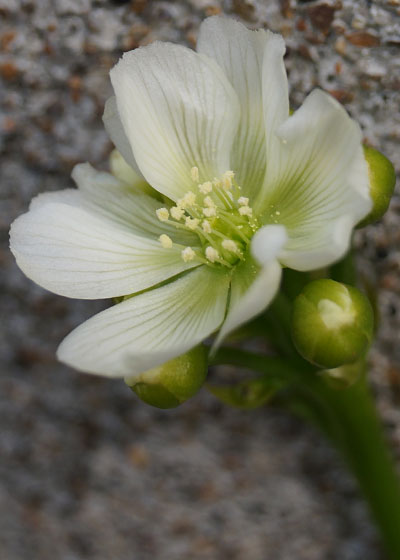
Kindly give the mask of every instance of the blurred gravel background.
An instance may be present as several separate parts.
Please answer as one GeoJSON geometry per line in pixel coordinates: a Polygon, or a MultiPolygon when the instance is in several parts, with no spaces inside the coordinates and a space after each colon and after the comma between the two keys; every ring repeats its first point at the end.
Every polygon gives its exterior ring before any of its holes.
{"type": "MultiPolygon", "coordinates": [[[[385,152],[400,171],[400,1],[182,0],[173,2],[144,0],[0,0],[0,62],[1,244],[0,433],[0,560],[177,560],[181,559],[284,560],[383,560],[374,531],[354,485],[333,451],[311,430],[281,412],[268,409],[248,413],[224,408],[205,392],[175,411],[161,412],[141,404],[122,383],[78,374],[55,362],[56,345],[74,327],[105,304],[69,300],[52,295],[32,284],[18,271],[7,248],[9,225],[36,193],[71,186],[69,175],[74,164],[84,160],[105,168],[111,146],[101,124],[102,105],[111,91],[107,72],[123,52],[159,38],[194,46],[199,23],[208,15],[226,13],[252,26],[265,26],[283,34],[288,44],[287,61],[294,107],[317,84],[332,93],[362,125],[366,141],[385,152]]],[[[379,341],[371,355],[373,381],[383,419],[400,463],[400,198],[395,196],[384,221],[358,234],[361,269],[378,284],[383,322],[379,341]]]]}

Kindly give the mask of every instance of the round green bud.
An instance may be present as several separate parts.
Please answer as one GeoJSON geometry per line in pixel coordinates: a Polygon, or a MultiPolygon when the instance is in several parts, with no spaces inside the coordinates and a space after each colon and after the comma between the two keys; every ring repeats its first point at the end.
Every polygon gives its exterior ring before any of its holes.
{"type": "Polygon", "coordinates": [[[356,227],[363,227],[378,220],[384,215],[387,210],[394,190],[396,179],[395,171],[391,162],[381,153],[373,148],[363,145],[365,159],[367,163],[370,188],[370,193],[373,203],[373,207],[371,211],[356,227]]]}
{"type": "Polygon", "coordinates": [[[199,345],[188,352],[169,361],[157,367],[142,373],[134,378],[125,378],[125,382],[137,395],[140,399],[148,404],[158,408],[166,409],[176,407],[190,398],[201,388],[205,381],[207,372],[207,351],[203,345],[199,345]]]}
{"type": "Polygon", "coordinates": [[[308,361],[322,368],[336,368],[345,364],[352,363],[365,354],[372,340],[373,334],[373,310],[368,300],[357,288],[328,279],[320,279],[307,284],[294,301],[291,326],[293,341],[299,353],[308,361]]]}

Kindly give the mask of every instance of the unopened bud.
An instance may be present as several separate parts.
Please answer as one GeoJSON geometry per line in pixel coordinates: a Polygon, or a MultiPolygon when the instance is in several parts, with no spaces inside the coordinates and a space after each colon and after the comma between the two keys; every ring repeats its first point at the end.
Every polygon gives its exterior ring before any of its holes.
{"type": "Polygon", "coordinates": [[[137,395],[141,400],[155,407],[166,409],[176,407],[192,397],[202,386],[206,378],[207,370],[207,353],[204,346],[199,345],[188,352],[169,361],[157,367],[147,371],[133,378],[125,378],[125,382],[137,395]]]}
{"type": "Polygon", "coordinates": [[[394,190],[396,179],[394,167],[390,161],[380,152],[368,146],[363,146],[365,159],[368,166],[368,170],[370,190],[370,194],[373,204],[371,212],[359,223],[357,227],[363,227],[378,220],[384,215],[387,210],[394,190]]]}
{"type": "Polygon", "coordinates": [[[292,335],[293,341],[299,353],[310,362],[322,368],[336,368],[345,364],[352,363],[365,354],[371,342],[373,334],[373,311],[367,298],[357,288],[328,279],[320,279],[307,284],[294,301],[292,319],[292,335]]]}

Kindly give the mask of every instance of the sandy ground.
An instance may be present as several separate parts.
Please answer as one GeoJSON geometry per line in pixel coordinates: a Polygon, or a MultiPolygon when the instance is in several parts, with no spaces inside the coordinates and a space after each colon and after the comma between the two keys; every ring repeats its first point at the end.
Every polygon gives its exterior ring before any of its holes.
{"type": "MultiPolygon", "coordinates": [[[[87,160],[99,167],[105,167],[111,146],[101,124],[103,105],[111,90],[107,74],[122,52],[157,39],[175,41],[194,46],[200,20],[217,12],[233,15],[251,26],[266,26],[285,35],[288,47],[287,62],[294,106],[317,84],[331,92],[362,125],[366,141],[384,151],[400,171],[400,2],[396,0],[355,1],[225,0],[157,1],[55,0],[0,0],[0,194],[1,261],[0,415],[0,557],[5,560],[176,560],[180,559],[295,560],[383,560],[374,531],[354,485],[333,451],[311,430],[284,413],[269,409],[245,412],[225,408],[205,392],[175,411],[162,412],[141,404],[122,382],[86,377],[56,363],[55,348],[66,333],[105,304],[81,302],[54,296],[34,285],[19,272],[7,248],[9,223],[24,210],[35,193],[71,187],[70,172],[75,163],[87,160]]],[[[385,425],[400,463],[400,250],[400,200],[396,195],[384,220],[357,235],[360,269],[379,286],[383,326],[371,357],[372,379],[385,425]]]]}

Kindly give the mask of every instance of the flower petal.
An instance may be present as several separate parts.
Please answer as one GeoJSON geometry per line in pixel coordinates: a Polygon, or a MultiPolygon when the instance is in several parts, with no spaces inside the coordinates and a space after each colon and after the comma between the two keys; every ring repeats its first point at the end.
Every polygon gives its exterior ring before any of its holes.
{"type": "Polygon", "coordinates": [[[265,30],[250,30],[240,23],[227,17],[215,16],[207,19],[201,24],[197,47],[198,51],[215,59],[223,70],[237,93],[241,107],[241,117],[239,127],[232,150],[231,165],[245,194],[251,198],[263,183],[266,165],[265,123],[269,133],[273,128],[273,124],[288,117],[287,81],[283,63],[284,45],[281,37],[265,30]],[[266,124],[263,120],[264,104],[266,124]]]}
{"type": "Polygon", "coordinates": [[[76,165],[72,173],[72,177],[85,198],[84,202],[85,206],[98,214],[137,235],[157,238],[162,232],[168,235],[179,244],[189,245],[196,244],[198,237],[189,232],[178,230],[173,226],[159,221],[156,214],[156,210],[164,205],[152,197],[145,195],[141,187],[136,188],[120,181],[108,173],[95,170],[91,165],[86,163],[76,165]]]}
{"type": "Polygon", "coordinates": [[[213,348],[218,346],[229,333],[264,311],[275,295],[278,290],[281,276],[281,268],[277,259],[287,239],[285,227],[270,225],[259,229],[252,240],[251,247],[252,256],[248,255],[245,261],[236,267],[231,284],[229,311],[213,348]]]}
{"type": "Polygon", "coordinates": [[[135,376],[189,350],[217,329],[224,318],[229,282],[229,275],[215,271],[205,265],[162,287],[143,293],[100,313],[79,326],[63,341],[58,350],[58,359],[81,371],[112,377],[135,376]]]}
{"type": "Polygon", "coordinates": [[[114,221],[109,217],[99,214],[82,204],[83,194],[72,190],[59,193],[50,193],[34,204],[31,210],[13,222],[10,232],[10,246],[18,265],[27,276],[46,289],[64,296],[88,299],[106,298],[130,294],[149,288],[185,270],[200,265],[195,261],[186,264],[181,257],[182,245],[175,244],[169,249],[164,249],[158,240],[133,234],[117,217],[114,221]]]}
{"type": "Polygon", "coordinates": [[[213,61],[182,46],[165,43],[156,43],[127,52],[111,72],[111,78],[116,96],[119,114],[140,170],[148,182],[160,192],[176,201],[193,187],[190,174],[191,167],[198,166],[201,182],[222,174],[230,168],[230,151],[237,127],[240,110],[236,94],[219,68],[213,61]]]}
{"type": "Polygon", "coordinates": [[[124,159],[140,177],[142,176],[139,169],[133,154],[132,149],[121,122],[118,110],[115,96],[112,96],[106,101],[103,116],[103,122],[109,136],[117,149],[124,159]]]}
{"type": "Polygon", "coordinates": [[[264,221],[284,224],[288,232],[289,239],[280,257],[280,263],[298,270],[311,270],[325,266],[339,259],[346,251],[350,242],[351,229],[370,211],[372,204],[369,194],[368,172],[361,145],[361,132],[356,122],[351,119],[339,103],[321,90],[314,90],[307,98],[302,107],[281,126],[277,132],[280,142],[280,157],[276,160],[275,173],[267,174],[267,188],[268,196],[264,202],[264,221]]]}

